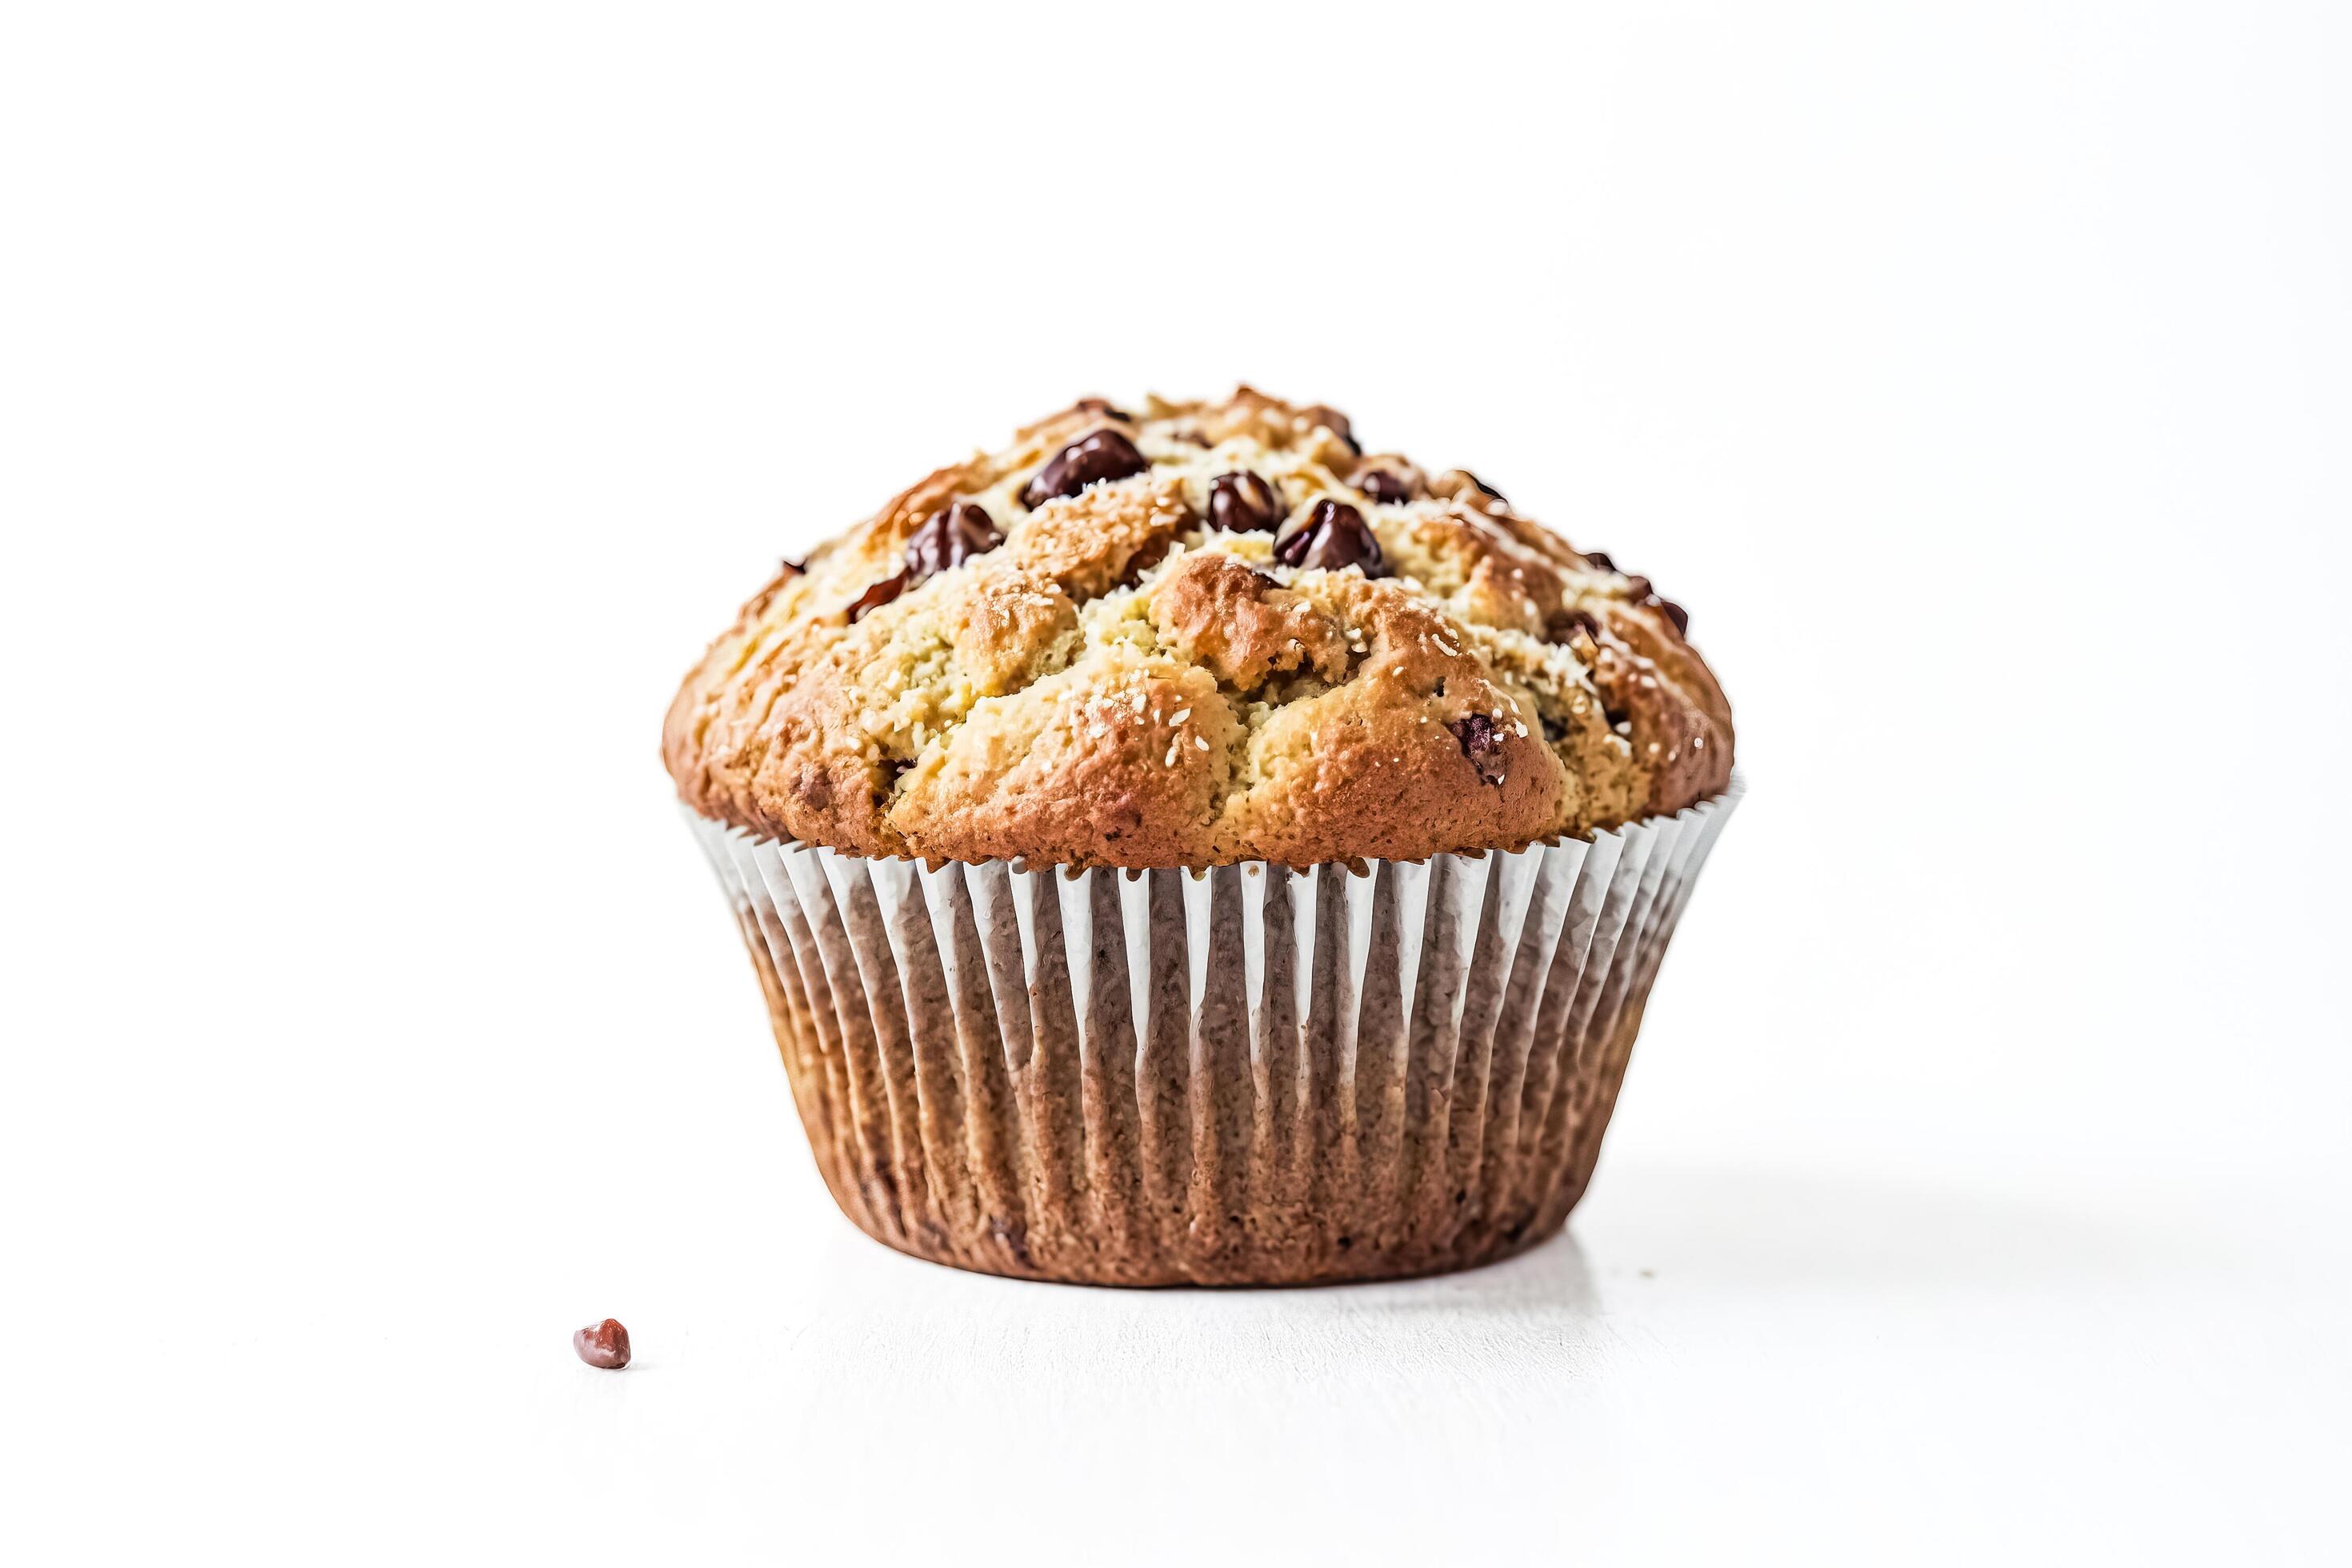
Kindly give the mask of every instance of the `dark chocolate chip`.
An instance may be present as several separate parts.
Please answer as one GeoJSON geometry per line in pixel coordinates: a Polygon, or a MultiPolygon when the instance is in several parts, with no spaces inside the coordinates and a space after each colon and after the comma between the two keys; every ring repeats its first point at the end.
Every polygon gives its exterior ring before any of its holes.
{"type": "Polygon", "coordinates": [[[1460,745],[1465,756],[1473,763],[1484,784],[1500,785],[1506,778],[1505,756],[1506,745],[1501,730],[1493,719],[1482,713],[1472,713],[1447,725],[1460,745]]]}
{"type": "Polygon", "coordinates": [[[1277,489],[1255,472],[1238,471],[1219,475],[1212,482],[1208,500],[1211,525],[1224,531],[1273,531],[1282,523],[1287,510],[1277,489]]]}
{"type": "Polygon", "coordinates": [[[1465,478],[1482,493],[1495,500],[1507,505],[1507,499],[1503,493],[1467,470],[1460,470],[1465,478]]]}
{"type": "Polygon", "coordinates": [[[1274,554],[1280,563],[1296,567],[1339,570],[1352,564],[1360,565],[1366,577],[1386,576],[1387,570],[1378,542],[1358,509],[1327,497],[1318,501],[1306,517],[1292,523],[1276,541],[1274,554]]]}
{"type": "Polygon", "coordinates": [[[1630,595],[1636,604],[1659,610],[1675,627],[1677,636],[1687,636],[1688,614],[1680,606],[1664,599],[1657,595],[1650,579],[1637,574],[1629,578],[1630,595]]]}
{"type": "Polygon", "coordinates": [[[1066,447],[1043,467],[1022,492],[1022,505],[1034,510],[1052,499],[1075,495],[1091,484],[1126,478],[1144,471],[1150,464],[1126,436],[1115,430],[1098,429],[1066,447]]]}
{"type": "Polygon", "coordinates": [[[1401,504],[1412,499],[1412,488],[1404,477],[1387,469],[1374,468],[1357,473],[1352,481],[1353,485],[1373,501],[1384,504],[1401,504]]]}
{"type": "Polygon", "coordinates": [[[1355,454],[1360,457],[1362,449],[1353,436],[1351,424],[1347,416],[1327,405],[1318,405],[1300,409],[1299,414],[1312,424],[1328,428],[1355,454]]]}
{"type": "Polygon", "coordinates": [[[1568,727],[1565,721],[1545,716],[1540,721],[1542,732],[1547,742],[1555,744],[1566,737],[1568,733],[1568,727]]]}
{"type": "MultiPolygon", "coordinates": [[[[1573,610],[1566,613],[1565,617],[1570,628],[1569,637],[1580,632],[1597,645],[1601,632],[1601,623],[1591,613],[1580,610],[1573,610]]],[[[1568,640],[1566,636],[1559,640],[1568,640]]]]}
{"type": "Polygon", "coordinates": [[[1601,571],[1615,572],[1614,562],[1610,555],[1603,552],[1596,550],[1581,552],[1589,563],[1601,571]]]}
{"type": "Polygon", "coordinates": [[[782,574],[793,575],[805,575],[805,561],[797,561],[785,557],[780,563],[780,569],[782,574]]]}
{"type": "Polygon", "coordinates": [[[572,1337],[575,1352],[583,1363],[599,1369],[618,1370],[628,1365],[632,1354],[628,1332],[618,1321],[608,1318],[596,1324],[577,1330],[572,1337]]]}
{"type": "Polygon", "coordinates": [[[908,588],[911,573],[908,570],[903,570],[874,584],[847,607],[848,624],[856,624],[870,612],[892,602],[908,588]]]}
{"type": "Polygon", "coordinates": [[[1004,539],[986,510],[977,504],[959,501],[929,518],[909,538],[905,555],[915,584],[996,548],[1004,539]]]}

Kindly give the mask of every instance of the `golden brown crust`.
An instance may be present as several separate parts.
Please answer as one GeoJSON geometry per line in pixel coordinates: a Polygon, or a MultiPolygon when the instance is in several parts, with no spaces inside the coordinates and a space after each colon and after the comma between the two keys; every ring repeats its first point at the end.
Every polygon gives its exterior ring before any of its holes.
{"type": "Polygon", "coordinates": [[[1359,456],[1344,416],[1241,390],[1221,404],[1150,403],[1124,414],[1092,399],[1023,430],[1011,448],[938,470],[763,587],[685,680],[664,724],[664,757],[685,801],[708,817],[862,854],[1126,866],[1322,860],[1503,848],[1677,810],[1726,786],[1734,750],[1729,711],[1713,676],[1648,584],[1581,554],[1459,469],[1431,477],[1401,456],[1359,456]],[[1210,481],[1233,471],[1258,475],[1295,529],[1327,498],[1354,510],[1380,557],[1335,570],[1283,564],[1273,534],[1211,527],[1210,481]],[[1066,447],[1100,432],[1111,477],[1025,506],[1023,492],[1066,447]],[[993,529],[942,558],[934,518],[963,502],[993,529]]]}
{"type": "Polygon", "coordinates": [[[1204,551],[1189,555],[1159,581],[1147,597],[1150,617],[1162,642],[1179,656],[1206,668],[1221,683],[1248,693],[1257,691],[1271,675],[1308,668],[1328,682],[1344,679],[1348,651],[1339,625],[1297,595],[1282,589],[1270,577],[1223,553],[1204,551]]]}

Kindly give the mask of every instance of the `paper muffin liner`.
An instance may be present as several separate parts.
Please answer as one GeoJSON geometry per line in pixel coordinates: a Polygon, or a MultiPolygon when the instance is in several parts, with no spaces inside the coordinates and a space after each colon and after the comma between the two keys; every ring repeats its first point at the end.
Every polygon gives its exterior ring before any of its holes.
{"type": "Polygon", "coordinates": [[[1738,780],[1726,794],[1676,815],[1519,851],[1291,869],[1263,864],[1142,872],[863,858],[688,817],[738,915],[819,1170],[845,1215],[875,1238],[917,1257],[1000,1275],[1109,1284],[1282,1284],[1408,1276],[1470,1267],[1520,1250],[1559,1231],[1589,1181],[1655,973],[1709,849],[1741,794],[1738,780]]]}

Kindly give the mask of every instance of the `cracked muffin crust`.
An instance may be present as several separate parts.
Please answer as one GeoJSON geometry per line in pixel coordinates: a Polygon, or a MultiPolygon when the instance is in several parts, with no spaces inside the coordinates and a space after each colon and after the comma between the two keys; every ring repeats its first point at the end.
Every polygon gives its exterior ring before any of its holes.
{"type": "Polygon", "coordinates": [[[1271,861],[1291,865],[1508,848],[1679,810],[1726,787],[1734,752],[1729,709],[1676,607],[1598,552],[1579,552],[1466,471],[1430,475],[1398,455],[1363,455],[1344,416],[1321,405],[1297,407],[1244,387],[1222,403],[1148,402],[1129,411],[1093,398],[1021,431],[1009,448],[940,469],[768,583],[685,679],[664,724],[664,758],[684,801],[704,816],[753,831],[865,855],[1140,868],[1271,861]]]}

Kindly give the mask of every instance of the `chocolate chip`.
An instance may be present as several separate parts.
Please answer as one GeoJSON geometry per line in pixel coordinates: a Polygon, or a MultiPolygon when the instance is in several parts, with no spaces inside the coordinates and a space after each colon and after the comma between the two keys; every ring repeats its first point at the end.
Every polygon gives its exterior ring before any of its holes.
{"type": "Polygon", "coordinates": [[[1467,470],[1459,470],[1464,478],[1482,493],[1495,500],[1507,505],[1507,499],[1503,493],[1467,470]]]}
{"type": "Polygon", "coordinates": [[[1499,786],[1506,778],[1505,758],[1506,745],[1501,730],[1493,719],[1482,713],[1473,713],[1446,726],[1456,738],[1465,757],[1472,762],[1484,784],[1499,786]]]}
{"type": "Polygon", "coordinates": [[[1195,430],[1189,430],[1177,433],[1174,438],[1204,449],[1213,447],[1213,444],[1204,433],[1195,430]]]}
{"type": "Polygon", "coordinates": [[[1615,572],[1614,562],[1610,555],[1603,552],[1596,550],[1581,552],[1589,563],[1601,571],[1608,572],[1615,572]]]}
{"type": "Polygon", "coordinates": [[[1559,640],[1567,641],[1569,637],[1580,633],[1597,645],[1601,632],[1601,623],[1590,613],[1580,610],[1570,610],[1564,616],[1569,627],[1569,633],[1559,640]]]}
{"type": "Polygon", "coordinates": [[[1401,504],[1412,499],[1412,487],[1405,478],[1388,469],[1375,468],[1363,470],[1355,475],[1351,482],[1371,500],[1384,504],[1401,504]]]}
{"type": "Polygon", "coordinates": [[[1629,578],[1630,595],[1635,604],[1658,610],[1674,626],[1678,637],[1687,637],[1688,614],[1680,606],[1658,595],[1650,579],[1637,574],[1629,578]]]}
{"type": "Polygon", "coordinates": [[[927,518],[909,536],[904,551],[905,566],[899,572],[869,586],[847,609],[847,623],[855,625],[869,613],[889,603],[939,573],[960,565],[1003,544],[1004,536],[983,508],[971,502],[956,502],[927,518]]]}
{"type": "Polygon", "coordinates": [[[1358,509],[1327,497],[1318,501],[1304,519],[1294,522],[1276,540],[1275,559],[1288,566],[1338,570],[1359,563],[1368,578],[1389,574],[1378,542],[1358,509]]]}
{"type": "Polygon", "coordinates": [[[1076,495],[1091,484],[1126,478],[1144,471],[1150,464],[1126,436],[1115,430],[1098,429],[1066,447],[1042,468],[1022,492],[1022,505],[1034,510],[1052,499],[1076,495]]]}
{"type": "Polygon", "coordinates": [[[903,570],[874,584],[847,607],[848,624],[856,624],[870,612],[890,603],[902,595],[910,584],[910,571],[903,570]]]}
{"type": "Polygon", "coordinates": [[[1353,436],[1351,424],[1347,416],[1327,405],[1316,405],[1299,410],[1300,416],[1313,425],[1328,428],[1356,455],[1360,456],[1362,449],[1353,436]]]}
{"type": "Polygon", "coordinates": [[[805,561],[797,561],[788,558],[782,558],[780,563],[780,569],[782,574],[797,576],[805,574],[805,561]]]}
{"type": "Polygon", "coordinates": [[[916,584],[1002,545],[1004,537],[983,507],[969,502],[957,502],[929,518],[909,538],[906,550],[906,559],[916,584]]]}
{"type": "Polygon", "coordinates": [[[572,1341],[576,1354],[584,1363],[601,1369],[618,1370],[628,1365],[632,1354],[628,1332],[618,1321],[608,1318],[596,1324],[575,1331],[572,1341]]]}
{"type": "Polygon", "coordinates": [[[1555,744],[1565,738],[1569,732],[1566,721],[1545,716],[1540,721],[1543,736],[1547,742],[1555,744]]]}
{"type": "Polygon", "coordinates": [[[1224,531],[1273,531],[1282,523],[1287,510],[1276,488],[1255,472],[1238,471],[1219,475],[1212,482],[1208,500],[1211,525],[1224,531]]]}
{"type": "Polygon", "coordinates": [[[1110,404],[1108,400],[1097,397],[1087,397],[1079,400],[1074,406],[1074,411],[1083,413],[1097,418],[1107,417],[1132,424],[1132,416],[1110,404]]]}

